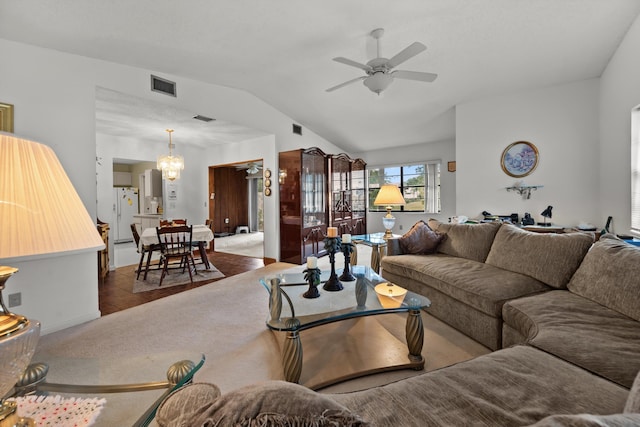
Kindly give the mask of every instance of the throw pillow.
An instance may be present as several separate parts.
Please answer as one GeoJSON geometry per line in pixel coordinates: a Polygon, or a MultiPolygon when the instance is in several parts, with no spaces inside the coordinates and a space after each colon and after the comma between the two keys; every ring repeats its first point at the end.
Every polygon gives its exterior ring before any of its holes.
{"type": "Polygon", "coordinates": [[[161,427],[180,427],[189,425],[190,420],[198,413],[201,408],[210,406],[221,394],[220,390],[216,385],[207,383],[194,383],[185,386],[175,391],[165,398],[158,408],[156,414],[156,422],[161,427]]]}
{"type": "Polygon", "coordinates": [[[401,248],[404,254],[430,254],[435,253],[440,242],[444,239],[445,235],[434,231],[423,221],[418,221],[412,228],[399,239],[401,248]]]}
{"type": "Polygon", "coordinates": [[[311,425],[320,427],[337,426],[365,427],[369,425],[359,417],[351,413],[348,409],[329,398],[300,385],[281,381],[269,381],[243,387],[225,394],[202,406],[197,411],[191,411],[188,418],[171,419],[181,404],[186,404],[193,394],[189,392],[181,395],[180,391],[168,397],[159,408],[157,417],[160,427],[198,427],[222,425],[239,426],[296,426],[311,425]]]}
{"type": "Polygon", "coordinates": [[[640,371],[635,379],[630,391],[629,395],[624,408],[624,413],[640,413],[640,371]]]}

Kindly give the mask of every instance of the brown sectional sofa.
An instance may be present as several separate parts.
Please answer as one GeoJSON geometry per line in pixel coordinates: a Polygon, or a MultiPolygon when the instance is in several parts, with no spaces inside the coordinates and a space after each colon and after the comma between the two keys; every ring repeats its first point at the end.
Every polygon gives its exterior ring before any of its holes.
{"type": "Polygon", "coordinates": [[[640,250],[617,239],[602,238],[594,244],[594,235],[575,233],[561,235],[529,233],[507,224],[451,225],[430,221],[431,228],[446,236],[434,254],[401,254],[403,240],[389,242],[390,254],[382,260],[383,277],[432,299],[431,313],[496,351],[469,361],[372,389],[344,394],[319,394],[298,385],[274,381],[243,388],[221,396],[214,386],[201,384],[187,387],[168,398],[157,413],[160,426],[265,425],[486,426],[640,426],[640,250]]]}
{"type": "Polygon", "coordinates": [[[401,239],[390,240],[388,246],[389,256],[382,259],[383,277],[414,292],[425,295],[431,299],[432,303],[429,313],[451,325],[493,350],[501,349],[502,331],[502,306],[507,301],[552,290],[565,288],[571,277],[594,241],[594,235],[581,233],[561,234],[539,234],[527,232],[512,225],[496,223],[450,225],[431,220],[429,226],[434,230],[447,235],[435,254],[402,254],[401,239]]]}

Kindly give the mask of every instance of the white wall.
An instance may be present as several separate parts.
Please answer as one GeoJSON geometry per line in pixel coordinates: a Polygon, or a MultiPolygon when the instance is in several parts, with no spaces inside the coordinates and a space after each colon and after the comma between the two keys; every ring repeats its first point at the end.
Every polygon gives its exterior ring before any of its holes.
{"type": "Polygon", "coordinates": [[[629,232],[631,223],[630,182],[631,171],[630,166],[631,152],[630,148],[631,136],[631,109],[640,104],[640,16],[633,24],[611,60],[601,78],[600,97],[600,138],[601,144],[599,153],[600,189],[600,209],[604,217],[612,215],[614,232],[625,234],[629,232]]]}
{"type": "MultiPolygon", "coordinates": [[[[456,173],[447,172],[447,161],[455,161],[455,153],[456,149],[454,140],[446,140],[403,147],[399,147],[353,154],[355,158],[361,158],[367,162],[367,168],[390,165],[400,165],[423,161],[441,160],[441,203],[442,211],[438,214],[412,213],[394,212],[393,215],[396,219],[396,224],[393,230],[397,235],[407,231],[416,222],[421,219],[435,218],[445,222],[456,213],[456,173]]],[[[382,222],[382,217],[385,213],[367,212],[367,230],[371,233],[385,231],[382,222]]]]}
{"type": "Polygon", "coordinates": [[[458,105],[456,121],[456,157],[457,163],[456,200],[457,214],[475,218],[484,210],[496,215],[523,214],[528,211],[536,221],[542,221],[540,214],[549,204],[553,206],[553,223],[564,226],[575,226],[582,222],[589,222],[601,228],[605,223],[599,204],[598,141],[598,102],[599,78],[574,83],[520,92],[458,105]],[[501,168],[500,161],[503,150],[511,143],[520,140],[532,142],[538,149],[540,156],[538,166],[532,174],[520,180],[530,185],[544,185],[542,189],[533,192],[529,200],[524,200],[514,193],[504,190],[519,180],[506,175],[501,168]]]}
{"type": "MultiPolygon", "coordinates": [[[[95,102],[96,87],[103,87],[197,113],[261,130],[274,136],[274,142],[264,148],[266,165],[277,171],[276,152],[296,148],[316,146],[327,152],[339,152],[344,151],[304,128],[302,136],[292,134],[291,119],[254,96],[241,90],[206,84],[150,70],[139,69],[77,56],[0,39],[0,49],[4,66],[0,68],[0,93],[3,101],[15,105],[15,133],[19,136],[36,140],[53,148],[92,217],[96,218],[97,208],[95,102]],[[179,88],[179,98],[174,98],[151,92],[149,86],[149,74],[159,75],[176,82],[179,88]]],[[[21,273],[12,278],[12,292],[37,286],[39,292],[23,296],[23,306],[15,308],[17,312],[42,321],[44,332],[56,330],[82,319],[95,318],[98,312],[97,298],[84,298],[74,301],[77,296],[86,292],[97,296],[97,256],[80,263],[73,257],[59,257],[57,261],[61,273],[55,275],[50,274],[46,260],[26,262],[21,267],[21,273]]],[[[206,160],[214,164],[217,150],[213,149],[209,159],[203,159],[198,169],[186,170],[180,185],[190,184],[189,188],[181,192],[185,198],[197,195],[187,205],[188,214],[204,218],[207,180],[206,160]]],[[[265,228],[278,229],[277,193],[265,206],[265,228]]],[[[270,242],[264,255],[274,257],[279,243],[270,242]]]]}

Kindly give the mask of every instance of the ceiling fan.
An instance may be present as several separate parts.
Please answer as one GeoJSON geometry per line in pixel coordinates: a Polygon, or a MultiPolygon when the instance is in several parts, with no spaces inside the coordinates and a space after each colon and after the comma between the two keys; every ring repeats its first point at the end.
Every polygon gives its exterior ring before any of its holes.
{"type": "Polygon", "coordinates": [[[426,50],[426,46],[416,41],[390,59],[381,57],[380,52],[380,39],[384,33],[384,29],[379,28],[373,30],[370,34],[377,42],[377,57],[364,64],[342,57],[333,58],[334,61],[358,68],[362,69],[366,72],[366,76],[361,76],[325,90],[329,92],[333,91],[355,82],[363,80],[363,84],[373,92],[379,94],[389,86],[395,78],[428,82],[432,82],[437,78],[437,74],[431,73],[399,70],[391,71],[392,69],[418,54],[426,50]]]}
{"type": "Polygon", "coordinates": [[[262,169],[262,165],[254,162],[250,162],[245,166],[241,166],[240,168],[244,168],[246,167],[246,172],[251,175],[257,173],[262,169]]]}

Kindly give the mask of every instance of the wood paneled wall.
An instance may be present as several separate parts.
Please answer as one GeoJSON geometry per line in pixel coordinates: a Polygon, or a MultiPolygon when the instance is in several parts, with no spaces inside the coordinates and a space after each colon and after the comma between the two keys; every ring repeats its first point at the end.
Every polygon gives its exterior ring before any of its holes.
{"type": "Polygon", "coordinates": [[[210,205],[210,212],[214,212],[211,218],[214,224],[214,229],[216,233],[228,232],[229,233],[234,233],[237,226],[244,225],[248,225],[248,188],[245,170],[238,170],[234,167],[215,167],[213,170],[213,179],[212,186],[215,196],[210,205]],[[229,222],[225,223],[225,218],[229,218],[229,222]]]}

